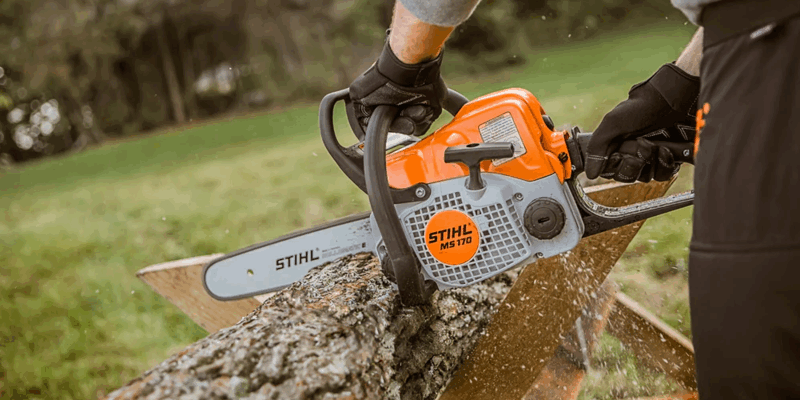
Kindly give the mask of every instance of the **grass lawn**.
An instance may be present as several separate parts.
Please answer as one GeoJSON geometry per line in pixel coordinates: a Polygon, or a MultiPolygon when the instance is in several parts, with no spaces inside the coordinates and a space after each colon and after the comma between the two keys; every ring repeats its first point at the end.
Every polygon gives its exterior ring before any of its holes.
{"type": "MultiPolygon", "coordinates": [[[[109,392],[186,345],[205,336],[206,332],[133,276],[137,270],[149,264],[216,252],[226,252],[341,216],[368,209],[367,199],[339,172],[318,139],[316,104],[307,104],[112,144],[74,155],[41,161],[0,174],[0,261],[0,398],[90,398],[109,392]]],[[[523,87],[536,94],[557,125],[577,124],[590,131],[605,112],[625,97],[628,87],[652,74],[663,62],[674,60],[692,35],[690,27],[668,21],[663,24],[608,34],[588,41],[535,51],[525,64],[499,73],[472,78],[445,76],[450,86],[471,97],[508,87],[523,87]]],[[[691,210],[684,210],[648,222],[613,274],[624,290],[685,334],[690,334],[686,299],[685,264],[691,210]]],[[[340,112],[337,124],[340,132],[346,132],[347,124],[340,112]]],[[[466,62],[453,57],[451,63],[466,62]]]]}

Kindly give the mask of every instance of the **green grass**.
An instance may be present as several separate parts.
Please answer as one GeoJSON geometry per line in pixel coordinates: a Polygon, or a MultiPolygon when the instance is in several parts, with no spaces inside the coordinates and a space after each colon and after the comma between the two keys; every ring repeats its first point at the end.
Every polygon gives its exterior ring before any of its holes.
{"type": "MultiPolygon", "coordinates": [[[[149,264],[216,252],[225,252],[368,208],[367,199],[336,168],[318,139],[316,105],[298,105],[274,112],[248,116],[107,145],[74,155],[45,160],[4,172],[0,179],[0,261],[0,398],[89,398],[109,392],[186,345],[205,336],[205,332],[164,299],[135,278],[134,272],[149,264]]],[[[523,87],[534,93],[558,125],[577,124],[590,131],[605,111],[624,98],[629,87],[652,73],[661,63],[674,59],[693,33],[686,26],[666,24],[621,31],[589,41],[535,51],[524,66],[474,78],[446,75],[450,86],[471,97],[508,87],[523,87]]],[[[615,273],[624,290],[639,301],[652,297],[649,285],[683,276],[650,273],[650,264],[662,268],[664,255],[685,260],[688,210],[649,222],[615,273]],[[631,271],[641,274],[641,279],[627,279],[631,271]]],[[[688,320],[671,301],[643,301],[663,316],[686,333],[688,320]]],[[[344,133],[347,125],[340,112],[336,125],[344,133]]],[[[468,62],[454,58],[451,63],[468,62]]]]}
{"type": "MultiPolygon", "coordinates": [[[[631,243],[619,262],[610,275],[619,285],[622,292],[627,294],[686,336],[691,338],[690,319],[688,301],[688,246],[691,233],[691,224],[692,208],[688,207],[648,220],[631,243]]],[[[691,189],[693,167],[688,165],[683,167],[679,178],[670,190],[670,194],[691,189]]]]}
{"type": "Polygon", "coordinates": [[[627,399],[654,396],[675,393],[682,389],[679,385],[662,374],[645,369],[638,364],[635,354],[624,346],[619,340],[603,332],[590,362],[591,368],[587,371],[578,400],[586,400],[627,399]]]}
{"type": "MultiPolygon", "coordinates": [[[[688,273],[687,269],[688,247],[691,230],[691,207],[649,219],[643,226],[609,276],[616,282],[621,290],[681,333],[691,338],[688,296],[688,273]]],[[[636,362],[636,356],[616,339],[604,333],[592,357],[592,369],[587,372],[579,400],[598,400],[647,397],[684,391],[679,384],[662,374],[647,370],[636,362]]],[[[670,189],[669,194],[691,189],[693,167],[684,165],[676,182],[670,189]]]]}

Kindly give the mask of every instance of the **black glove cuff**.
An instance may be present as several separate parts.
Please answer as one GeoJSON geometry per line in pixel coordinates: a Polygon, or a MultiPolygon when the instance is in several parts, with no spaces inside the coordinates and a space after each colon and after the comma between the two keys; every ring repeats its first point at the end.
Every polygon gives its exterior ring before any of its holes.
{"type": "Polygon", "coordinates": [[[673,63],[669,63],[664,65],[648,80],[650,85],[659,92],[664,99],[674,111],[686,113],[693,118],[697,110],[695,104],[699,94],[700,86],[700,78],[687,73],[673,63]]]}
{"type": "Polygon", "coordinates": [[[376,67],[379,72],[391,81],[402,86],[417,87],[427,85],[433,83],[438,80],[440,68],[443,56],[443,50],[432,60],[423,62],[416,64],[407,64],[398,59],[389,46],[389,40],[387,39],[381,54],[376,63],[376,67]]]}

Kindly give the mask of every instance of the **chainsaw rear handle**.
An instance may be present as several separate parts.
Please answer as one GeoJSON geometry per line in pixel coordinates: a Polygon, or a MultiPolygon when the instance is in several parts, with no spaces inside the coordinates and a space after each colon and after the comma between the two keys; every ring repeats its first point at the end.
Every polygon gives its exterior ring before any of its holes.
{"type": "MultiPolygon", "coordinates": [[[[355,149],[343,147],[337,139],[333,123],[333,113],[334,107],[337,102],[349,99],[349,89],[343,89],[338,91],[330,93],[323,98],[320,104],[319,119],[319,125],[323,143],[331,156],[346,176],[364,192],[367,193],[364,171],[364,162],[362,157],[355,149]]],[[[442,107],[453,116],[469,101],[466,97],[452,89],[449,89],[442,107]]],[[[366,139],[356,136],[360,141],[366,139]]]]}
{"type": "MultiPolygon", "coordinates": [[[[595,202],[587,196],[577,179],[578,175],[584,171],[584,161],[587,156],[588,145],[592,135],[591,131],[583,134],[576,126],[566,140],[569,154],[573,167],[573,177],[567,181],[582,215],[585,227],[584,237],[592,235],[639,221],[688,206],[693,204],[694,196],[693,190],[669,196],[620,207],[608,207],[595,202]]],[[[675,159],[681,162],[692,162],[690,155],[683,154],[682,147],[676,146],[672,147],[667,146],[673,153],[675,159]]],[[[624,153],[633,153],[635,141],[625,141],[619,150],[624,153]]]]}

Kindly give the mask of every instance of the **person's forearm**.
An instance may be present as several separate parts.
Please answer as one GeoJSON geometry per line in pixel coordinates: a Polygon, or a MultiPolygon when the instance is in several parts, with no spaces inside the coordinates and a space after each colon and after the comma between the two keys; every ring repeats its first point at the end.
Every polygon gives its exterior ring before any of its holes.
{"type": "Polygon", "coordinates": [[[683,70],[692,75],[696,76],[700,76],[700,65],[702,57],[703,28],[701,27],[696,32],[676,61],[676,65],[683,70]]]}
{"type": "Polygon", "coordinates": [[[389,39],[389,46],[398,58],[403,62],[409,64],[414,64],[435,58],[440,52],[446,40],[454,28],[432,25],[421,21],[412,14],[398,1],[395,6],[389,39]]]}

